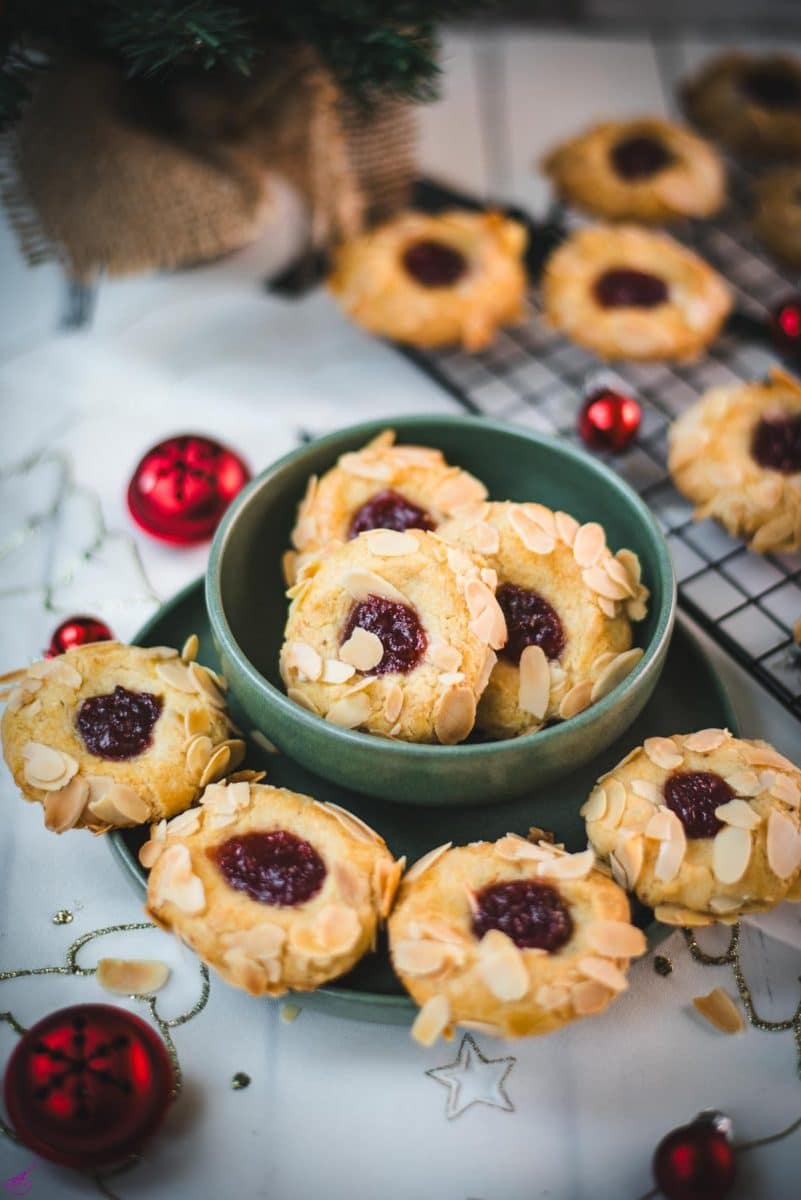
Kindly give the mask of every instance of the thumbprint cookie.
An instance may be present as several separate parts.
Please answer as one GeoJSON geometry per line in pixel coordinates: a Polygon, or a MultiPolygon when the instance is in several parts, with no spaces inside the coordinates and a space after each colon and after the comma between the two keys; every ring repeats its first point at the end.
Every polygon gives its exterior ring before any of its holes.
{"type": "Polygon", "coordinates": [[[716,56],[704,65],[696,76],[686,82],[682,89],[682,99],[686,113],[703,131],[736,153],[760,158],[797,157],[801,154],[801,59],[787,54],[757,54],[735,51],[716,56]]]}

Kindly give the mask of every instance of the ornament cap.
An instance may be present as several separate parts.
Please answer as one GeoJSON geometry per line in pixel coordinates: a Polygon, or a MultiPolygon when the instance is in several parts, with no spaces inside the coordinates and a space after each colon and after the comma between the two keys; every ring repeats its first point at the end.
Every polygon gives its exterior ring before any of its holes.
{"type": "Polygon", "coordinates": [[[734,1125],[732,1119],[726,1114],[718,1110],[703,1110],[697,1114],[692,1123],[694,1124],[698,1123],[711,1125],[716,1131],[724,1136],[729,1143],[732,1143],[734,1138],[734,1125]]]}

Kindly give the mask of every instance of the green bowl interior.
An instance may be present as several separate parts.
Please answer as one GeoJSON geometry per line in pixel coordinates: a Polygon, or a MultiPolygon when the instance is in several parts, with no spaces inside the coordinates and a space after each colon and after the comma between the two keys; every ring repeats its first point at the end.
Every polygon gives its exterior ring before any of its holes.
{"type": "MultiPolygon", "coordinates": [[[[284,700],[278,662],[287,609],[280,565],[309,476],[325,472],[345,450],[357,449],[386,426],[397,430],[398,440],[438,447],[449,461],[468,469],[485,482],[491,498],[541,502],[554,509],[563,509],[582,521],[596,520],[605,527],[611,548],[629,547],[638,554],[651,597],[647,619],[634,626],[634,643],[646,649],[664,633],[671,619],[674,591],[673,572],[665,542],[648,510],[632,490],[609,469],[572,446],[515,427],[467,417],[409,417],[355,426],[310,444],[277,463],[252,482],[229,511],[215,539],[209,567],[209,601],[212,612],[235,646],[284,700]]],[[[331,734],[345,738],[366,737],[336,728],[331,734]]],[[[443,755],[459,748],[420,747],[443,755]]]]}

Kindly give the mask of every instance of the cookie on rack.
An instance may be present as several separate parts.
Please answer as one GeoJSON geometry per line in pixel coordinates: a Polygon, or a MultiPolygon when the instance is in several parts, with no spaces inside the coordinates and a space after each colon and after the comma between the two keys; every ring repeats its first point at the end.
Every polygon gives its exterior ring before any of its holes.
{"type": "Polygon", "coordinates": [[[755,186],[755,206],[753,216],[753,228],[758,238],[775,258],[795,269],[801,268],[801,167],[786,167],[771,171],[758,180],[755,186]]]}
{"type": "Polygon", "coordinates": [[[606,875],[595,869],[592,849],[573,855],[543,841],[536,844],[512,834],[493,843],[481,842],[451,849],[449,843],[425,855],[405,875],[389,923],[390,953],[395,971],[420,1008],[412,1033],[425,1046],[456,1025],[504,1038],[550,1033],[576,1018],[602,1011],[627,985],[625,971],[631,958],[645,952],[647,940],[631,923],[626,893],[606,875]]]}
{"type": "Polygon", "coordinates": [[[242,779],[207,786],[199,806],[152,828],[150,840],[140,849],[140,862],[150,870],[146,912],[160,927],[172,931],[228,982],[254,995],[281,995],[289,989],[311,990],[347,971],[375,944],[378,927],[389,911],[404,863],[394,860],[381,837],[351,813],[332,804],[318,802],[308,796],[242,779]]]}
{"type": "Polygon", "coordinates": [[[458,743],[473,730],[477,705],[507,634],[503,614],[495,597],[496,575],[480,559],[426,531],[374,529],[306,564],[297,585],[289,590],[292,600],[279,662],[289,698],[333,724],[415,742],[458,743]]]}
{"type": "Polygon", "coordinates": [[[190,806],[205,785],[236,767],[244,755],[244,742],[235,737],[225,708],[224,679],[194,661],[198,639],[192,635],[181,652],[166,647],[142,648],[109,641],[86,644],[17,672],[2,721],[2,739],[6,761],[25,799],[42,804],[47,828],[57,833],[83,826],[96,833],[174,816],[190,806]]]}
{"type": "Polygon", "coordinates": [[[329,286],[346,313],[360,326],[372,333],[423,348],[460,344],[468,351],[478,351],[490,345],[499,327],[519,321],[523,317],[526,275],[523,259],[527,235],[523,225],[496,212],[480,213],[454,210],[434,215],[410,210],[338,247],[329,286]]]}
{"type": "Polygon", "coordinates": [[[763,741],[734,738],[727,730],[708,729],[685,735],[649,738],[600,779],[583,808],[589,840],[601,859],[609,863],[616,879],[667,924],[703,925],[734,922],[743,914],[767,911],[787,897],[801,873],[801,770],[763,741]]]}
{"type": "Polygon", "coordinates": [[[491,737],[506,738],[537,730],[548,721],[574,716],[612,690],[635,666],[644,652],[632,646],[631,621],[645,618],[648,589],[641,583],[639,559],[630,550],[621,550],[615,557],[608,547],[603,527],[593,522],[582,525],[567,513],[554,511],[539,503],[488,502],[476,504],[439,528],[440,536],[482,556],[498,577],[497,599],[505,617],[508,635],[478,706],[477,726],[491,737]]]}
{"type": "Polygon", "coordinates": [[[733,303],[725,282],[704,260],[666,234],[627,225],[598,225],[577,230],[548,258],[543,279],[543,307],[547,321],[573,341],[605,359],[660,360],[684,360],[694,358],[715,339],[733,303]]]}
{"type": "Polygon", "coordinates": [[[762,553],[772,550],[792,551],[801,548],[801,382],[778,369],[773,369],[765,381],[712,389],[680,416],[670,429],[668,465],[677,488],[696,504],[695,519],[711,517],[721,522],[732,536],[749,536],[751,548],[762,553]]]}
{"type": "Polygon", "coordinates": [[[544,159],[543,168],[561,199],[598,218],[612,220],[628,220],[661,224],[688,217],[699,218],[713,216],[725,202],[725,172],[719,155],[709,143],[680,124],[660,118],[640,118],[601,122],[557,146],[544,159]]]}
{"type": "Polygon", "coordinates": [[[797,157],[801,154],[801,59],[787,54],[755,54],[733,50],[716,56],[704,64],[696,75],[683,84],[681,95],[685,111],[704,132],[736,153],[762,158],[797,157]]]}
{"type": "Polygon", "coordinates": [[[483,483],[461,468],[449,465],[440,450],[425,446],[396,444],[394,430],[385,430],[361,449],[341,455],[335,466],[320,477],[312,477],[299,507],[291,538],[293,548],[284,557],[284,573],[288,585],[294,583],[298,570],[310,556],[329,546],[345,542],[370,529],[387,528],[402,532],[410,528],[434,530],[461,506],[486,498],[487,491],[483,483]]]}

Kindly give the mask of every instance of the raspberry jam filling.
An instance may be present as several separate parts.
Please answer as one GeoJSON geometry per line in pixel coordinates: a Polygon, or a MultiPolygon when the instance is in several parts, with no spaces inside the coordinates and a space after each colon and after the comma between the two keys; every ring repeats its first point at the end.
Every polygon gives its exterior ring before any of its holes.
{"type": "Polygon", "coordinates": [[[341,643],[347,642],[357,626],[379,637],[385,652],[376,667],[363,673],[371,675],[381,675],[389,673],[407,674],[419,665],[427,646],[427,637],[416,612],[412,607],[371,593],[366,599],[355,604],[350,613],[342,633],[341,643]]]}
{"type": "Polygon", "coordinates": [[[425,239],[414,243],[405,250],[403,257],[404,269],[422,286],[435,288],[453,286],[467,271],[467,260],[458,250],[444,243],[431,239],[425,239]]]}
{"type": "Polygon", "coordinates": [[[649,135],[634,135],[618,141],[612,148],[611,157],[615,172],[624,180],[637,180],[649,178],[664,169],[675,161],[674,157],[661,140],[649,135]]]}
{"type": "Polygon", "coordinates": [[[504,658],[517,665],[524,650],[529,645],[539,645],[549,660],[558,659],[564,649],[566,637],[563,625],[555,610],[543,597],[532,591],[510,584],[503,584],[498,589],[496,595],[506,621],[508,636],[507,643],[499,653],[504,658]]]}
{"type": "Polygon", "coordinates": [[[753,434],[751,452],[753,457],[760,466],[789,474],[801,472],[801,413],[789,417],[765,418],[760,420],[753,434]]]}
{"type": "Polygon", "coordinates": [[[715,816],[715,810],[735,798],[735,793],[722,777],[712,772],[676,772],[667,779],[664,788],[666,806],[679,817],[688,838],[714,837],[724,824],[715,816]]]}
{"type": "Polygon", "coordinates": [[[365,531],[376,529],[388,529],[400,532],[410,529],[433,531],[436,527],[435,523],[427,512],[394,490],[388,489],[377,493],[358,509],[354,515],[348,533],[349,541],[365,531]]]}
{"type": "Polygon", "coordinates": [[[88,750],[101,758],[118,761],[133,758],[144,752],[151,745],[153,730],[162,710],[162,701],[154,695],[144,692],[132,692],[118,685],[112,693],[90,697],[83,701],[77,715],[77,727],[88,750]]]}
{"type": "Polygon", "coordinates": [[[741,80],[741,88],[745,95],[761,107],[772,110],[801,108],[801,80],[797,74],[786,65],[778,62],[755,65],[744,73],[741,80]]]}
{"type": "Polygon", "coordinates": [[[599,304],[604,308],[627,307],[652,308],[664,303],[668,297],[668,290],[664,281],[656,275],[637,270],[620,268],[608,270],[601,275],[594,284],[594,294],[599,304]]]}
{"type": "Polygon", "coordinates": [[[292,907],[306,902],[316,895],[322,887],[327,871],[323,860],[311,844],[284,830],[253,832],[232,837],[209,852],[229,885],[236,890],[243,891],[252,899],[264,904],[282,907],[292,907]]]}
{"type": "Polygon", "coordinates": [[[567,907],[556,889],[548,884],[524,880],[489,885],[476,895],[477,909],[473,918],[473,931],[480,940],[490,929],[497,929],[508,935],[520,949],[533,948],[554,952],[562,947],[572,936],[573,922],[567,907]]]}

